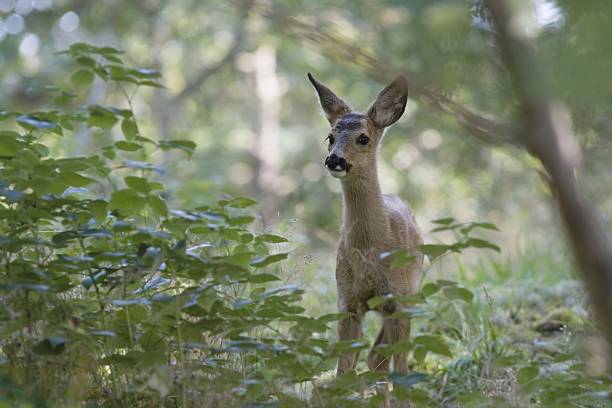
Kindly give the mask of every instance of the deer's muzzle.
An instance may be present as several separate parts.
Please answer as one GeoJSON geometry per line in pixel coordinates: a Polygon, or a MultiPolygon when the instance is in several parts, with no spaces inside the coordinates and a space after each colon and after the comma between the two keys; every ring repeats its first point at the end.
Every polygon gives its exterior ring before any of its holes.
{"type": "Polygon", "coordinates": [[[325,165],[329,171],[331,175],[337,178],[341,178],[346,176],[351,166],[344,158],[340,157],[335,154],[330,154],[325,160],[325,165]]]}

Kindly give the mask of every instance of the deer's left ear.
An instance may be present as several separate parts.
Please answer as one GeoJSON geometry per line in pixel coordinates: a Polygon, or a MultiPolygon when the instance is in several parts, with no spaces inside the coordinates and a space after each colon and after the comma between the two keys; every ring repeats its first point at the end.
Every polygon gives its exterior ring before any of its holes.
{"type": "Polygon", "coordinates": [[[393,82],[380,92],[377,98],[368,110],[367,115],[377,127],[382,128],[388,127],[397,121],[403,114],[407,102],[408,88],[407,78],[401,74],[393,82]]]}

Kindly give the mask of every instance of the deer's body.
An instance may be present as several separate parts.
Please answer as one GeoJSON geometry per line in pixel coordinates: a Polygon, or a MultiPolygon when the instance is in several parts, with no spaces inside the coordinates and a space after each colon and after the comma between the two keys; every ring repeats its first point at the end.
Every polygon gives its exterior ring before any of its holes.
{"type": "MultiPolygon", "coordinates": [[[[377,151],[384,129],[399,119],[405,109],[407,88],[404,78],[400,77],[383,90],[366,114],[355,113],[346,103],[309,74],[309,78],[317,91],[321,105],[332,127],[330,135],[329,155],[326,160],[326,165],[333,176],[341,179],[343,195],[344,211],[343,222],[337,256],[336,277],[338,296],[338,307],[341,312],[349,312],[351,316],[339,321],[339,340],[359,339],[362,335],[362,317],[369,309],[367,304],[369,299],[383,295],[410,295],[418,290],[423,256],[417,251],[422,242],[421,234],[410,208],[396,196],[381,193],[377,172],[377,151]],[[390,269],[391,257],[380,257],[383,253],[403,249],[415,257],[411,262],[399,268],[390,269]]],[[[376,310],[384,316],[383,326],[368,357],[368,368],[383,372],[389,370],[389,361],[373,348],[380,344],[391,344],[409,338],[410,328],[409,320],[389,317],[399,305],[395,302],[387,302],[376,310]]],[[[339,358],[338,374],[355,368],[359,353],[351,353],[339,358]]],[[[406,373],[408,369],[407,354],[401,353],[394,356],[394,371],[406,373]]]]}

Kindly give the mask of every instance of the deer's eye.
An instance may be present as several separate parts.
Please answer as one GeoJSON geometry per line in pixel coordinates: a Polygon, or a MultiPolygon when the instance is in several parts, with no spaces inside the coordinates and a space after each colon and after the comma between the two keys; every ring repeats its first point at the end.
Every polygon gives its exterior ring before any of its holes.
{"type": "Polygon", "coordinates": [[[368,144],[370,140],[365,134],[361,134],[357,139],[357,143],[361,145],[366,145],[368,144]]]}
{"type": "Polygon", "coordinates": [[[328,140],[330,145],[334,144],[335,140],[334,136],[331,134],[329,134],[326,139],[327,140],[328,140]]]}

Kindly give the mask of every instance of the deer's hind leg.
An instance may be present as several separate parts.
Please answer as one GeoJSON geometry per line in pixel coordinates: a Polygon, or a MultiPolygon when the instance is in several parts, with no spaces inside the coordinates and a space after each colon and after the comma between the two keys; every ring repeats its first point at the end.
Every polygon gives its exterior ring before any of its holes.
{"type": "MultiPolygon", "coordinates": [[[[372,348],[369,353],[367,361],[368,368],[373,371],[380,371],[385,372],[389,371],[390,362],[388,358],[377,352],[376,346],[383,344],[392,345],[400,341],[409,339],[410,333],[410,321],[407,319],[397,319],[385,317],[382,327],[376,339],[372,348]]],[[[408,373],[408,353],[397,353],[393,355],[394,371],[404,374],[408,373]]]]}
{"type": "Polygon", "coordinates": [[[376,347],[383,344],[389,344],[388,334],[387,336],[388,331],[385,327],[385,323],[383,321],[383,325],[380,330],[376,338],[372,347],[369,352],[367,359],[367,364],[368,368],[372,371],[388,372],[389,368],[389,359],[376,351],[376,347]]]}

